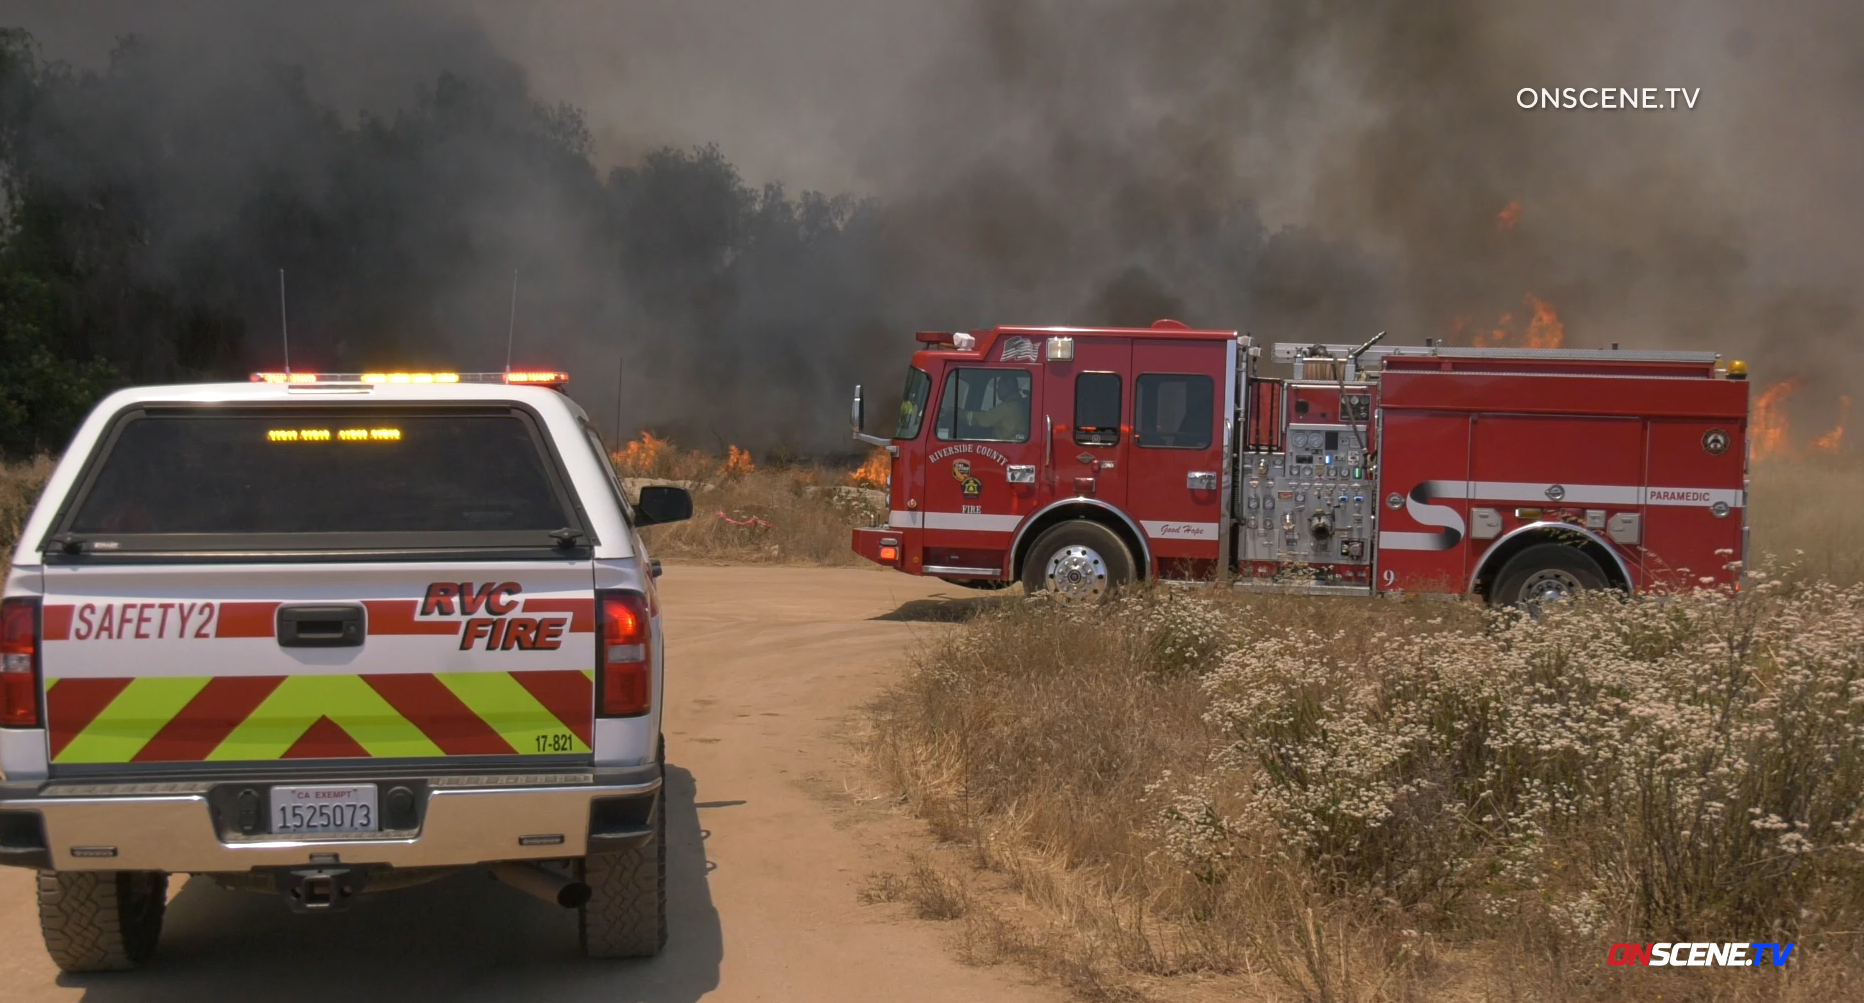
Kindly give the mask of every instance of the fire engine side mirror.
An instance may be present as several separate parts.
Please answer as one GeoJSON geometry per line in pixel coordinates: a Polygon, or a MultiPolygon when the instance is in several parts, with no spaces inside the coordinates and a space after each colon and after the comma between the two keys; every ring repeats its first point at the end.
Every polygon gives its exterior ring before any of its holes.
{"type": "Polygon", "coordinates": [[[864,433],[864,403],[862,385],[856,384],[850,416],[852,437],[856,440],[870,445],[886,448],[891,454],[898,455],[898,448],[887,439],[864,433]]]}

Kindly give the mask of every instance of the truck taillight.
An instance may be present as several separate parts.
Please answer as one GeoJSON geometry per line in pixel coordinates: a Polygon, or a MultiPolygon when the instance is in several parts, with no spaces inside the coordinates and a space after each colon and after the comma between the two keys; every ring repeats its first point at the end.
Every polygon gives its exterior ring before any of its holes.
{"type": "Polygon", "coordinates": [[[36,727],[40,724],[37,691],[39,673],[38,638],[39,600],[32,598],[13,598],[0,602],[0,726],[19,727],[36,727]]]}
{"type": "Polygon", "coordinates": [[[651,614],[644,596],[635,591],[599,592],[598,602],[601,618],[599,641],[597,698],[599,715],[609,717],[636,716],[650,712],[652,696],[652,629],[651,614]]]}

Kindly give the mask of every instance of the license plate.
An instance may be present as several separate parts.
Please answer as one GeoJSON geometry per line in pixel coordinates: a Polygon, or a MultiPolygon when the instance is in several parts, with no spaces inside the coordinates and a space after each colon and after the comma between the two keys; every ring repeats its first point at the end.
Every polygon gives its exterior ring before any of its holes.
{"type": "Polygon", "coordinates": [[[270,810],[271,831],[276,834],[292,834],[378,831],[380,827],[377,809],[377,789],[375,784],[354,784],[350,785],[275,786],[271,789],[270,810]]]}

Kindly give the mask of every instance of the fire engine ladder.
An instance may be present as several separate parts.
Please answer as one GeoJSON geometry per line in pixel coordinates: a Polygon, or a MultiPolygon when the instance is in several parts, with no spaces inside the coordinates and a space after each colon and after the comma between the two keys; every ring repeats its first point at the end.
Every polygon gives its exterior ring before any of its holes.
{"type": "MultiPolygon", "coordinates": [[[[1424,346],[1376,345],[1366,349],[1360,359],[1379,363],[1391,356],[1456,359],[1610,361],[1716,364],[1720,359],[1719,353],[1689,350],[1548,349],[1508,348],[1477,348],[1428,345],[1424,346]]],[[[1345,344],[1275,343],[1272,348],[1272,360],[1294,366],[1294,380],[1306,379],[1305,364],[1309,359],[1330,362],[1345,360],[1359,345],[1345,344]]],[[[1349,366],[1346,378],[1350,381],[1356,378],[1355,367],[1349,366]]]]}

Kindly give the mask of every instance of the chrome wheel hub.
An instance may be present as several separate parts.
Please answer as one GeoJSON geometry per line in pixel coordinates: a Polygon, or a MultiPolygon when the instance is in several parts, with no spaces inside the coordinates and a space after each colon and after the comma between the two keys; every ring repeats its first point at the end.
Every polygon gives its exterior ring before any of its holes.
{"type": "Polygon", "coordinates": [[[1044,577],[1047,587],[1066,599],[1096,599],[1108,590],[1108,573],[1105,561],[1099,553],[1090,547],[1077,544],[1064,547],[1049,558],[1044,577]]]}
{"type": "Polygon", "coordinates": [[[1581,582],[1569,572],[1557,569],[1544,569],[1529,576],[1522,586],[1520,596],[1522,602],[1536,605],[1548,602],[1573,598],[1584,588],[1581,582]]]}

